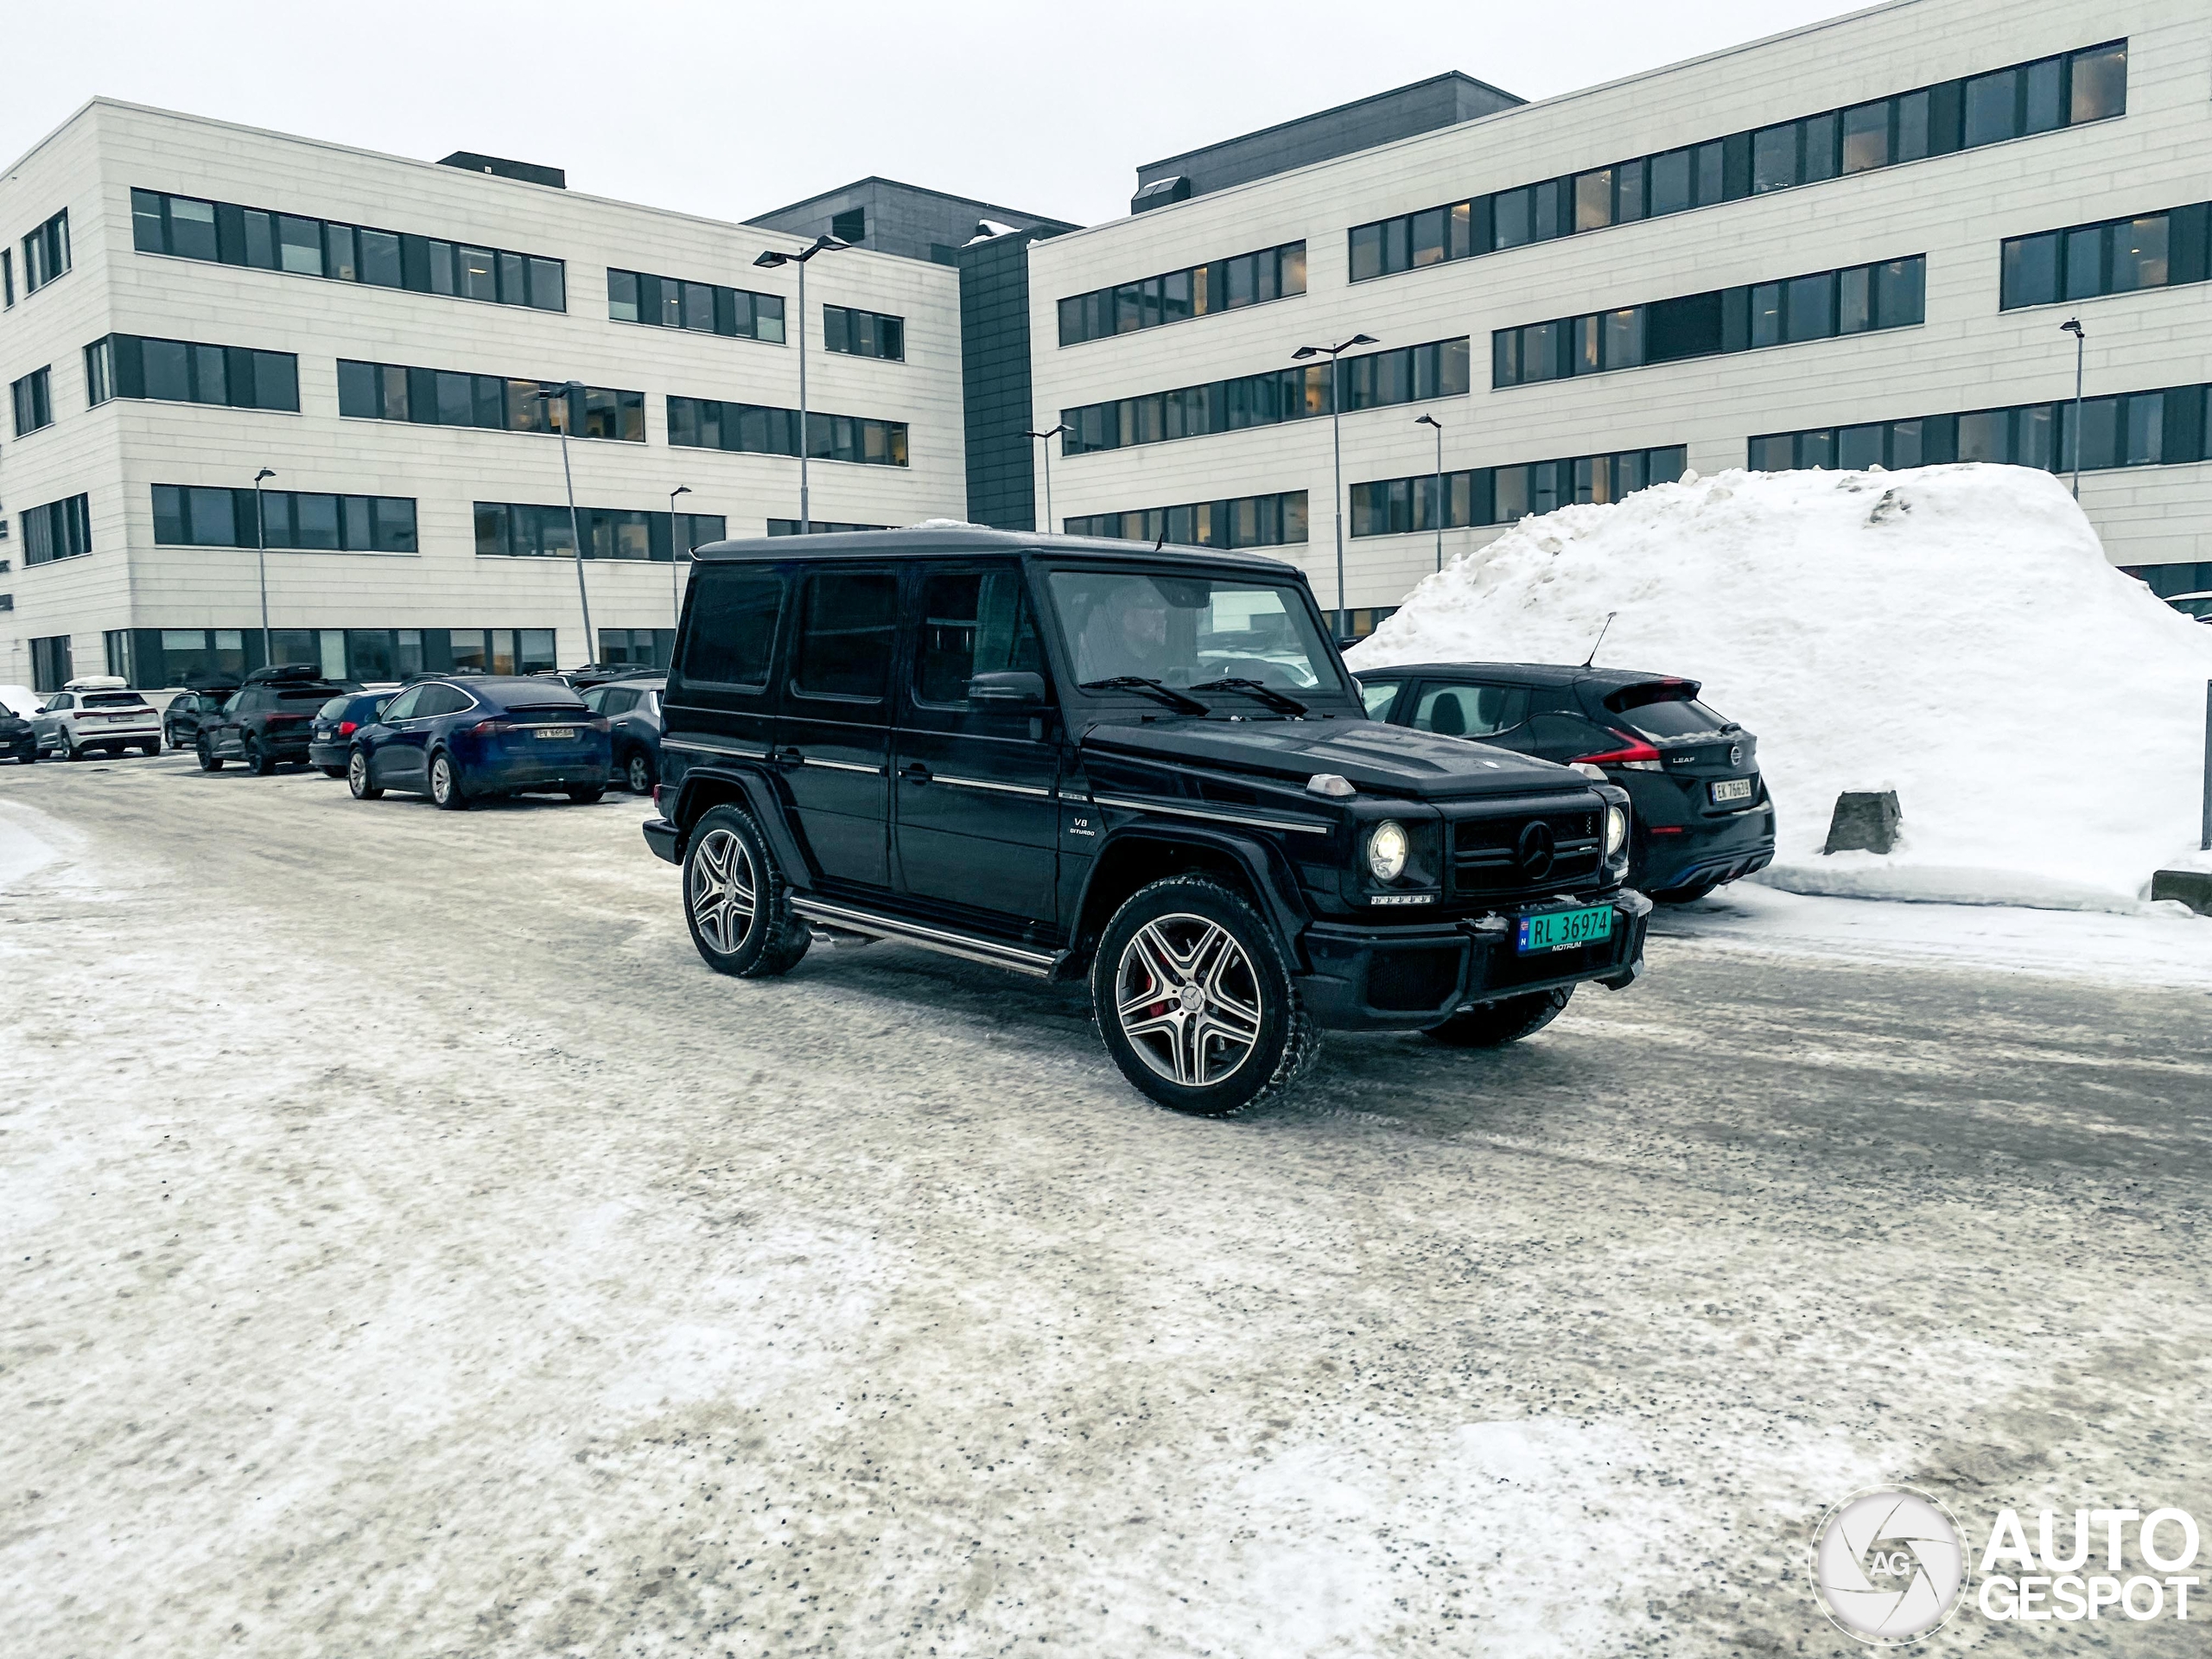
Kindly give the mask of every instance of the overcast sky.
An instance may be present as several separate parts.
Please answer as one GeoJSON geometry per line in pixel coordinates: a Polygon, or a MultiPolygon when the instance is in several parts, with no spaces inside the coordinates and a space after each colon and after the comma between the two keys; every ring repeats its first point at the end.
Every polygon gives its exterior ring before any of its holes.
{"type": "Polygon", "coordinates": [[[6,98],[0,100],[0,156],[11,162],[92,96],[104,95],[425,159],[464,149],[564,167],[571,188],[721,218],[741,219],[872,173],[1084,223],[1124,214],[1137,164],[1456,67],[1528,99],[1553,95],[1857,8],[1827,0],[1571,0],[1568,4],[1276,0],[1267,5],[1118,0],[1050,5],[990,0],[638,5],[554,0],[529,4],[380,0],[340,7],[321,0],[8,0],[6,98]]]}

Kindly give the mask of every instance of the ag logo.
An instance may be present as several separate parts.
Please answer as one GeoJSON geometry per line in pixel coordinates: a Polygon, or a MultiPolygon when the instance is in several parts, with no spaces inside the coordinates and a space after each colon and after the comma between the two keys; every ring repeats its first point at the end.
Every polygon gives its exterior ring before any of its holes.
{"type": "Polygon", "coordinates": [[[1965,1574],[1964,1538],[1955,1519],[1934,1498],[1911,1489],[1886,1489],[1858,1493],[1829,1510],[1813,1536],[1811,1573],[1823,1609],[1840,1629],[1863,1642],[1879,1646],[1902,1645],[1924,1637],[1948,1619],[1962,1599],[1965,1574]]]}

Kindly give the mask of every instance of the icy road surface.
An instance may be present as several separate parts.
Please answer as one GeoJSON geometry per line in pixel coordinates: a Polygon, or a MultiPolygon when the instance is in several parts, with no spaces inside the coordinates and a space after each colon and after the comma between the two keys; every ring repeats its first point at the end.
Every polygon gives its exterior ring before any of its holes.
{"type": "MultiPolygon", "coordinates": [[[[1913,964],[1942,912],[1874,929],[1879,950],[1828,946],[1882,907],[1814,899],[1670,918],[1634,991],[1589,994],[1518,1051],[1470,1057],[1401,1037],[1338,1037],[1303,1097],[1247,1122],[1184,1122],[1123,1086],[1074,993],[893,946],[815,954],[785,982],[733,982],[700,966],[629,797],[447,813],[402,797],[363,805],[318,775],[203,777],[173,758],[0,772],[0,1595],[10,1654],[67,1656],[942,1655],[1577,1655],[1857,1652],[1815,1611],[1802,1567],[1808,1523],[1856,1487],[1907,1479],[1948,1501],[1978,1544],[1997,1508],[2179,1506],[2212,1520],[2212,1274],[2205,1246],[2212,978],[2176,971],[2212,925],[2096,918],[2096,980],[2065,976],[2068,917],[1999,933],[1992,951],[1913,964]],[[2169,965],[2127,982],[2128,938],[2169,965]]],[[[2198,1654],[2199,1623],[1993,1628],[1967,1608],[1933,1649],[2198,1654]]]]}

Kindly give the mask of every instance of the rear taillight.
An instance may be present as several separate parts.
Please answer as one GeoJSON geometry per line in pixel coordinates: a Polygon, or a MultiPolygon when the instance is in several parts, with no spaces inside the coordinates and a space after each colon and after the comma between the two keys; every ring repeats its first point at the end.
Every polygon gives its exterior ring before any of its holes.
{"type": "Polygon", "coordinates": [[[356,722],[350,721],[341,721],[337,727],[337,735],[342,737],[350,735],[359,728],[356,722]]]}
{"type": "Polygon", "coordinates": [[[1612,734],[1621,739],[1625,747],[1614,750],[1591,753],[1578,757],[1569,763],[1618,766],[1629,769],[1656,771],[1662,770],[1661,756],[1655,747],[1615,728],[1612,734]]]}
{"type": "Polygon", "coordinates": [[[666,813],[662,797],[664,785],[656,784],[652,790],[652,802],[656,810],[666,813]]]}
{"type": "Polygon", "coordinates": [[[471,729],[474,734],[484,735],[500,735],[509,734],[518,729],[512,722],[498,719],[487,719],[478,722],[471,729]]]}

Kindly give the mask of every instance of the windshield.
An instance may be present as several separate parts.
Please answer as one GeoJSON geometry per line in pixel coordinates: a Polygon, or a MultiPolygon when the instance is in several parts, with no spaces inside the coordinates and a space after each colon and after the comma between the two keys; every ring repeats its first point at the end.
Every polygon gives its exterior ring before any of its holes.
{"type": "Polygon", "coordinates": [[[1068,656],[1083,683],[1130,675],[1180,688],[1230,678],[1248,679],[1286,691],[1342,689],[1333,664],[1301,592],[1294,586],[1229,578],[1065,570],[1051,573],[1048,584],[1068,656]]]}
{"type": "Polygon", "coordinates": [[[1661,740],[1718,732],[1728,724],[1721,715],[1694,698],[1671,697],[1644,702],[1625,710],[1623,716],[1633,730],[1648,740],[1661,740]]]}

